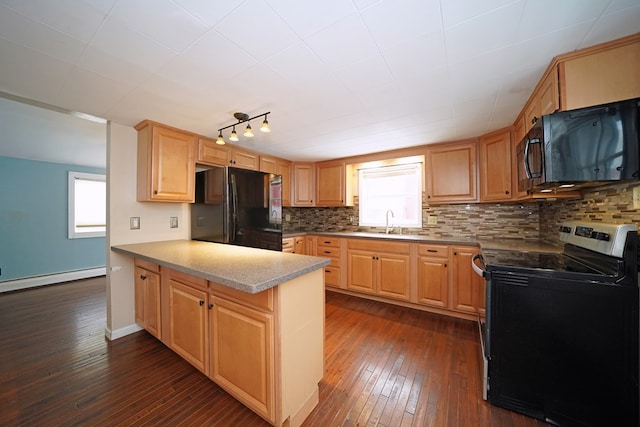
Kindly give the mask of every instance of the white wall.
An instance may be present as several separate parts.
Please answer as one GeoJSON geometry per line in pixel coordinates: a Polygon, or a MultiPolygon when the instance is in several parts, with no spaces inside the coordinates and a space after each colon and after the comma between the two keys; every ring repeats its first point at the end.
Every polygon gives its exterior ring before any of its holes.
{"type": "Polygon", "coordinates": [[[141,328],[135,324],[134,282],[133,259],[111,251],[110,247],[116,245],[166,240],[189,239],[189,203],[136,202],[136,178],[137,132],[131,127],[109,122],[107,136],[107,202],[108,210],[107,225],[107,322],[105,334],[110,339],[115,339],[136,331],[141,328]],[[129,220],[133,216],[140,217],[140,230],[129,230],[129,220]],[[174,229],[169,228],[170,216],[178,216],[179,227],[174,229]]]}

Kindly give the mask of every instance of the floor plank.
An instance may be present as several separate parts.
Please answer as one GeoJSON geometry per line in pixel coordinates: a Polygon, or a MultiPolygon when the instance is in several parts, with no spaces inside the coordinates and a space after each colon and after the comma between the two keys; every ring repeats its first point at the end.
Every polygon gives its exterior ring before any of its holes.
{"type": "MultiPolygon", "coordinates": [[[[142,331],[111,342],[105,339],[105,277],[0,294],[0,425],[90,425],[123,426],[192,425],[261,427],[269,424],[250,411],[153,337],[142,331]]],[[[533,419],[489,405],[481,399],[480,363],[477,331],[474,323],[330,292],[326,294],[326,312],[325,375],[320,384],[320,403],[304,423],[304,427],[327,426],[339,427],[456,426],[526,427],[547,425],[533,419]]]]}

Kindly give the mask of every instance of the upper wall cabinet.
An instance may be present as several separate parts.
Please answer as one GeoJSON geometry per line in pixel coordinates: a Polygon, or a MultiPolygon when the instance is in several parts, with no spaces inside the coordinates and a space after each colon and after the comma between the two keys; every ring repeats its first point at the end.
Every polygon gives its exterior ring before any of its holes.
{"type": "Polygon", "coordinates": [[[426,183],[425,191],[427,200],[429,204],[444,203],[469,203],[478,201],[477,182],[477,148],[476,140],[465,142],[444,144],[426,148],[426,169],[425,173],[426,183]]]}
{"type": "Polygon", "coordinates": [[[245,169],[258,170],[260,165],[259,154],[241,148],[224,145],[219,145],[212,139],[201,137],[198,140],[198,155],[197,159],[198,163],[225,166],[231,166],[245,169]]]}
{"type": "Polygon", "coordinates": [[[483,136],[479,138],[480,174],[480,198],[481,202],[485,202],[508,201],[512,199],[512,157],[511,134],[511,128],[506,128],[483,136]]]}
{"type": "Polygon", "coordinates": [[[315,175],[316,183],[316,206],[353,206],[353,198],[351,172],[351,168],[346,166],[345,162],[324,162],[316,164],[316,171],[315,175]]]}
{"type": "Polygon", "coordinates": [[[137,201],[187,202],[193,202],[195,193],[195,175],[196,135],[149,121],[143,121],[134,127],[138,131],[137,176],[137,201]]]}
{"type": "Polygon", "coordinates": [[[273,173],[282,176],[282,206],[291,206],[291,162],[287,160],[260,155],[260,171],[268,173],[273,173]]]}
{"type": "Polygon", "coordinates": [[[558,84],[558,73],[556,67],[550,67],[540,81],[523,110],[524,122],[524,133],[528,132],[538,119],[543,115],[549,114],[559,109],[558,84]]]}
{"type": "Polygon", "coordinates": [[[312,163],[292,163],[292,170],[293,181],[292,190],[292,206],[314,206],[315,187],[314,166],[312,163]]]}
{"type": "Polygon", "coordinates": [[[570,53],[557,57],[560,80],[560,106],[562,110],[568,110],[633,98],[640,97],[640,33],[634,35],[570,53]]]}

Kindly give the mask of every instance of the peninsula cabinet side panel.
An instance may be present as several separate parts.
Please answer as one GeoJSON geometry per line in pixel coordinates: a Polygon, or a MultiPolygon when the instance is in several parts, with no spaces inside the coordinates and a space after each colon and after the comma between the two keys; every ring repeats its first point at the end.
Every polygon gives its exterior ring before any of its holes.
{"type": "Polygon", "coordinates": [[[278,317],[276,330],[280,332],[280,359],[276,369],[281,373],[275,377],[281,381],[279,388],[281,392],[278,397],[280,411],[277,425],[286,425],[290,427],[300,426],[319,401],[319,390],[318,385],[324,374],[325,299],[322,268],[279,285],[278,290],[278,317]]]}

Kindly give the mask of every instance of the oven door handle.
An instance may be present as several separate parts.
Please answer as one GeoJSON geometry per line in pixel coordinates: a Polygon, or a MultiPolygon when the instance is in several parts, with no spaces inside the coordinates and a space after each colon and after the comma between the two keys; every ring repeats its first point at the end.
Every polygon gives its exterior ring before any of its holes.
{"type": "Polygon", "coordinates": [[[477,274],[482,277],[486,277],[486,271],[485,269],[478,266],[475,261],[479,259],[482,264],[484,268],[484,262],[481,254],[479,253],[472,257],[471,264],[473,269],[476,273],[477,274]]]}

